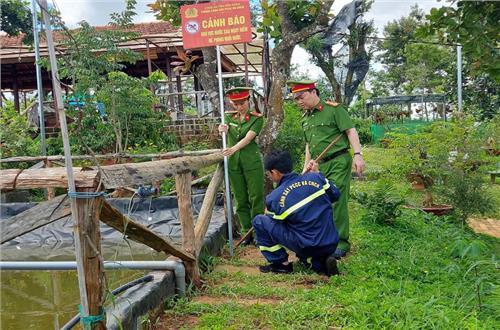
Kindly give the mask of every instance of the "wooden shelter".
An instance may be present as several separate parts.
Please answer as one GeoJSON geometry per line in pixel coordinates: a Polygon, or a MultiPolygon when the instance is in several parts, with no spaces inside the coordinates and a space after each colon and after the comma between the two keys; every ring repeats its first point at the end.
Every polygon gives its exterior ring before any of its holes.
{"type": "MultiPolygon", "coordinates": [[[[177,92],[181,92],[181,82],[180,77],[173,74],[170,63],[177,61],[171,57],[177,55],[179,51],[184,52],[181,32],[179,28],[175,28],[168,22],[135,23],[129,30],[139,33],[138,38],[119,44],[120,47],[128,48],[143,54],[143,59],[138,61],[134,64],[127,64],[123,71],[134,77],[144,77],[155,70],[161,70],[168,76],[170,80],[175,82],[177,92]]],[[[16,109],[20,109],[20,93],[36,90],[35,53],[33,48],[22,44],[23,35],[12,37],[0,36],[1,91],[13,92],[16,109]]],[[[221,47],[223,73],[231,75],[261,75],[263,66],[264,42],[260,34],[254,33],[254,40],[248,44],[225,45],[221,47]]],[[[51,90],[52,86],[49,73],[42,68],[42,83],[44,90],[51,90]]],[[[57,42],[66,37],[62,32],[54,32],[54,40],[59,54],[64,53],[64,49],[57,48],[57,42]]],[[[42,39],[40,46],[40,54],[42,58],[47,57],[48,53],[46,41],[42,39]]],[[[193,54],[201,57],[200,64],[203,60],[201,49],[194,49],[193,54]]],[[[97,26],[96,30],[111,30],[113,26],[97,26]]]]}

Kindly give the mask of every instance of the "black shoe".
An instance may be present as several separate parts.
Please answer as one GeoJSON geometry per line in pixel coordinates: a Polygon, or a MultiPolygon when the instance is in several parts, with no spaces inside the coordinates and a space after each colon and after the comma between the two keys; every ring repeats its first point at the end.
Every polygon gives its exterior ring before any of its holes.
{"type": "Polygon", "coordinates": [[[272,263],[264,266],[259,266],[259,268],[260,272],[265,273],[269,273],[269,272],[281,274],[288,274],[293,272],[293,267],[292,263],[289,263],[288,265],[272,263]]]}
{"type": "Polygon", "coordinates": [[[339,274],[339,271],[337,265],[337,260],[335,256],[333,255],[329,255],[331,256],[328,256],[325,262],[325,274],[328,276],[334,276],[339,274]]]}
{"type": "Polygon", "coordinates": [[[340,259],[346,255],[347,253],[348,252],[342,249],[338,248],[337,248],[333,254],[333,255],[336,259],[340,259]]]}

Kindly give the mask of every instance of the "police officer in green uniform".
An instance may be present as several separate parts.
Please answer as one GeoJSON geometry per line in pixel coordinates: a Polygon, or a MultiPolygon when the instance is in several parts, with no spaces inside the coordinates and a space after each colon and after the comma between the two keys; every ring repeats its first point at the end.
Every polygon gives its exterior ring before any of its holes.
{"type": "Polygon", "coordinates": [[[365,164],[362,155],[358,134],[344,106],[337,103],[320,99],[318,90],[315,85],[315,81],[288,81],[294,100],[304,112],[302,123],[306,144],[305,151],[304,173],[315,165],[314,159],[338,136],[342,136],[337,142],[323,157],[320,164],[320,171],[341,190],[341,197],[334,205],[333,217],[338,231],[340,240],[334,255],[337,259],[343,257],[350,250],[349,233],[349,225],[348,202],[350,187],[352,164],[360,177],[363,173],[365,164]],[[349,152],[349,146],[352,146],[354,157],[349,152]]]}
{"type": "MultiPolygon", "coordinates": [[[[219,132],[226,132],[228,139],[228,148],[223,151],[224,155],[229,157],[229,176],[232,189],[236,203],[236,210],[241,226],[243,232],[248,231],[252,226],[251,221],[256,215],[264,213],[264,174],[262,158],[257,144],[255,139],[262,129],[264,121],[261,113],[251,110],[249,101],[252,88],[243,87],[239,87],[228,90],[226,94],[236,110],[225,112],[225,119],[226,125],[219,125],[219,132]]],[[[252,239],[251,236],[246,243],[250,243],[252,239]]]]}

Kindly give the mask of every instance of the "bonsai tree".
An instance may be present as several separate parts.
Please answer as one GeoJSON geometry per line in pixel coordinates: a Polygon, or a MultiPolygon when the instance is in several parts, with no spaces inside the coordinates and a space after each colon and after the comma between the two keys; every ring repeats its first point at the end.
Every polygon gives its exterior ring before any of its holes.
{"type": "Polygon", "coordinates": [[[392,134],[393,141],[391,146],[400,150],[397,164],[394,172],[398,175],[420,181],[424,187],[423,207],[431,207],[435,204],[434,192],[438,190],[443,199],[453,205],[463,220],[472,213],[477,212],[484,213],[491,205],[491,200],[485,192],[481,169],[486,162],[486,156],[481,147],[484,143],[485,138],[480,128],[471,117],[457,117],[450,122],[439,121],[419,129],[414,135],[401,132],[392,134]]]}
{"type": "Polygon", "coordinates": [[[437,178],[442,176],[445,165],[440,157],[439,146],[432,133],[432,127],[426,127],[413,134],[405,131],[394,132],[389,135],[392,140],[390,147],[398,149],[399,153],[397,164],[393,171],[397,176],[402,176],[407,178],[411,181],[415,181],[422,184],[425,192],[424,194],[423,207],[430,207],[434,205],[433,188],[437,178]]]}

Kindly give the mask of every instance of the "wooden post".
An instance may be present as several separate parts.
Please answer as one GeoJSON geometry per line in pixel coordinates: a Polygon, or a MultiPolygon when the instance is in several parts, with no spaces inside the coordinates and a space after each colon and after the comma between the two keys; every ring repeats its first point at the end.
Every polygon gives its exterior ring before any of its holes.
{"type": "MultiPolygon", "coordinates": [[[[168,80],[168,93],[170,94],[174,93],[174,91],[172,83],[173,82],[172,75],[172,71],[170,63],[170,59],[167,53],[166,61],[166,65],[168,80]]],[[[171,111],[174,111],[175,109],[175,104],[174,97],[171,95],[169,95],[168,98],[168,102],[170,105],[171,111]]]]}
{"type": "Polygon", "coordinates": [[[178,201],[179,217],[182,228],[182,245],[184,250],[189,253],[193,254],[195,258],[195,262],[185,262],[186,276],[187,281],[191,281],[197,288],[200,284],[200,277],[198,265],[198,255],[196,254],[195,237],[194,226],[192,212],[191,189],[191,172],[185,172],[175,176],[176,186],[178,201]]]}
{"type": "Polygon", "coordinates": [[[195,229],[195,233],[196,255],[198,255],[201,250],[207,229],[208,229],[213,210],[217,195],[217,192],[223,180],[224,176],[224,169],[223,165],[219,164],[207,189],[205,195],[200,211],[195,229]]]}
{"type": "MultiPolygon", "coordinates": [[[[50,187],[46,188],[47,200],[50,200],[54,198],[55,196],[55,189],[50,187]]],[[[49,160],[45,160],[45,167],[48,168],[52,167],[52,162],[49,160]]]]}
{"type": "MultiPolygon", "coordinates": [[[[95,316],[99,315],[103,312],[104,294],[104,287],[103,258],[101,250],[101,242],[99,216],[103,200],[101,196],[96,198],[76,199],[78,214],[75,223],[76,228],[75,235],[78,235],[81,243],[81,256],[83,261],[83,265],[87,297],[88,301],[89,315],[95,316]]],[[[103,321],[92,324],[91,329],[106,329],[106,318],[104,317],[103,321]]],[[[79,189],[79,192],[91,192],[95,190],[86,188],[84,189],[79,189]]]]}
{"type": "Polygon", "coordinates": [[[17,112],[20,113],[20,107],[19,92],[17,74],[17,69],[15,64],[14,64],[11,69],[11,71],[13,78],[13,89],[14,103],[14,107],[17,112]]]}
{"type": "MultiPolygon", "coordinates": [[[[148,75],[151,75],[152,71],[152,66],[150,54],[150,43],[148,39],[146,39],[147,60],[148,71],[148,75]]],[[[153,84],[150,85],[150,90],[153,95],[154,95],[155,92],[153,84]]],[[[155,104],[152,104],[152,111],[155,111],[155,104]]]]}
{"type": "Polygon", "coordinates": [[[179,112],[183,113],[184,111],[183,104],[183,100],[182,89],[181,76],[179,72],[177,72],[176,75],[176,83],[178,95],[178,100],[179,112]]]}

